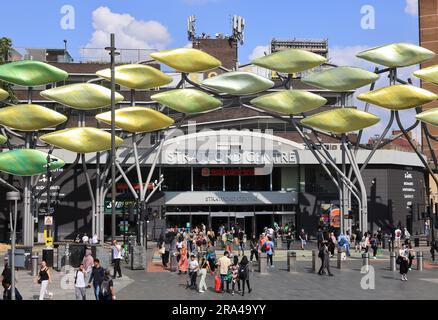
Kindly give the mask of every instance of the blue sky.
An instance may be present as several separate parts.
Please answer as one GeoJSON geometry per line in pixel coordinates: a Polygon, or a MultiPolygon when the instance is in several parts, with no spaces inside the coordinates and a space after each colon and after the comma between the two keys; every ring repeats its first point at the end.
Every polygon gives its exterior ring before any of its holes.
{"type": "MultiPolygon", "coordinates": [[[[339,60],[343,63],[343,48],[355,47],[359,48],[399,41],[418,43],[418,19],[415,13],[415,0],[308,0],[304,1],[278,0],[168,0],[157,1],[141,0],[109,0],[105,1],[87,0],[16,0],[2,3],[2,11],[8,13],[1,16],[0,27],[3,36],[11,37],[17,47],[63,47],[63,38],[68,40],[70,51],[73,56],[79,56],[79,48],[86,46],[103,45],[105,33],[93,34],[101,28],[105,32],[113,27],[117,29],[118,16],[107,16],[111,14],[121,14],[135,22],[157,21],[154,26],[159,28],[155,34],[138,39],[141,43],[160,48],[184,47],[188,42],[186,34],[186,20],[189,15],[195,14],[197,18],[197,33],[205,32],[213,35],[217,32],[230,33],[230,15],[238,14],[246,18],[245,43],[240,52],[240,62],[246,62],[256,47],[268,44],[272,38],[328,38],[330,47],[338,49],[339,60]],[[62,30],[60,23],[62,18],[61,9],[65,5],[71,5],[75,10],[75,30],[62,30]],[[361,29],[361,8],[365,5],[371,5],[375,11],[375,29],[361,29]],[[100,21],[97,25],[92,13],[101,12],[100,21]]],[[[135,38],[143,34],[140,22],[138,32],[132,31],[130,36],[135,38]]]]}

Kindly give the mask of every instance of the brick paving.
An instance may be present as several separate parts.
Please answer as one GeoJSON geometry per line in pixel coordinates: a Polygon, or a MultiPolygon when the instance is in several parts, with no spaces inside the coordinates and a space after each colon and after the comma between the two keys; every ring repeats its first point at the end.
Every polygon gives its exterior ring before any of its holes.
{"type": "MultiPolygon", "coordinates": [[[[331,258],[331,268],[335,277],[319,276],[311,271],[311,250],[297,250],[297,273],[287,273],[286,250],[277,250],[274,260],[275,267],[266,274],[251,271],[250,278],[253,292],[243,297],[239,295],[232,296],[228,293],[218,294],[213,291],[213,276],[208,275],[207,279],[208,291],[202,294],[192,290],[185,290],[187,276],[165,270],[161,265],[161,260],[155,247],[150,247],[147,252],[147,262],[146,270],[130,270],[126,264],[122,263],[123,277],[114,281],[118,300],[170,300],[197,300],[201,299],[216,300],[232,300],[295,299],[299,300],[314,299],[393,299],[397,300],[424,299],[438,299],[437,293],[438,275],[438,262],[431,262],[427,248],[421,248],[425,255],[424,271],[417,271],[415,259],[413,265],[413,270],[408,273],[409,282],[402,282],[398,271],[394,272],[389,270],[389,255],[387,251],[383,251],[378,255],[378,259],[370,259],[370,265],[374,267],[375,275],[375,289],[364,290],[361,286],[362,277],[361,270],[362,260],[360,254],[353,251],[351,257],[344,262],[341,270],[336,268],[336,258],[331,258]]],[[[55,300],[71,300],[75,299],[73,286],[73,272],[66,273],[64,269],[63,272],[53,272],[53,281],[48,290],[53,292],[55,300]]],[[[39,285],[35,283],[29,271],[17,271],[18,282],[17,287],[25,299],[38,299],[39,291],[39,285]]],[[[87,292],[87,299],[94,300],[93,293],[90,288],[87,292]]],[[[0,264],[2,268],[3,260],[0,264]]]]}

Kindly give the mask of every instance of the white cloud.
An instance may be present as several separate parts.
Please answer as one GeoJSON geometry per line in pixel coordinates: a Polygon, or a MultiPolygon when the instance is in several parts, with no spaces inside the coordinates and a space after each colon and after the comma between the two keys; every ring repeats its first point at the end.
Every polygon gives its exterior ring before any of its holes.
{"type": "MultiPolygon", "coordinates": [[[[270,46],[268,45],[257,45],[253,50],[249,56],[249,60],[252,61],[252,60],[263,56],[270,53],[270,46]]],[[[269,77],[270,71],[264,68],[262,68],[255,66],[251,66],[243,70],[246,71],[252,72],[254,73],[264,77],[269,77]]]]}
{"type": "MultiPolygon", "coordinates": [[[[89,58],[98,58],[103,56],[101,50],[109,45],[110,33],[115,33],[116,41],[116,47],[122,49],[151,49],[162,50],[170,43],[171,37],[166,27],[157,21],[151,20],[148,21],[138,20],[129,14],[114,13],[107,7],[101,6],[92,13],[93,26],[95,30],[86,46],[85,44],[86,52],[83,54],[89,58]],[[96,48],[99,50],[92,50],[89,48],[96,48]]],[[[122,51],[122,59],[127,60],[136,59],[138,52],[130,51],[122,51]]],[[[145,59],[142,55],[140,59],[145,59]]]]}
{"type": "Polygon", "coordinates": [[[416,17],[417,15],[418,17],[418,0],[406,0],[406,6],[404,11],[408,14],[416,17]]]}
{"type": "Polygon", "coordinates": [[[264,45],[266,46],[260,45],[255,47],[249,57],[249,60],[252,60],[265,55],[266,54],[264,53],[269,54],[270,49],[269,45],[264,45]]]}

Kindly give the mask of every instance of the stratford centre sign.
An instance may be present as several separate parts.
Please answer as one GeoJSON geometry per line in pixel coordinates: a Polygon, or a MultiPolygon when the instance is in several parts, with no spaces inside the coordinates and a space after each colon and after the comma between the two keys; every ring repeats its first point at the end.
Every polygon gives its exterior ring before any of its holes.
{"type": "Polygon", "coordinates": [[[298,200],[296,191],[288,192],[222,192],[218,191],[208,192],[201,191],[199,192],[165,192],[165,205],[185,205],[189,204],[194,205],[248,205],[271,204],[296,204],[298,200]]]}
{"type": "Polygon", "coordinates": [[[196,165],[250,165],[255,166],[259,165],[280,164],[299,164],[299,151],[304,149],[303,145],[274,135],[269,132],[265,132],[244,130],[207,130],[184,135],[169,139],[164,145],[160,159],[161,164],[196,165]]]}

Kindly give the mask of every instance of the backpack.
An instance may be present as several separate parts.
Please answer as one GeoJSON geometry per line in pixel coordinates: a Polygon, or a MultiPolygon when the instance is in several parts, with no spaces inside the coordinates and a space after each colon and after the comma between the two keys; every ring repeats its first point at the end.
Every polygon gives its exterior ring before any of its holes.
{"type": "Polygon", "coordinates": [[[238,271],[238,278],[242,280],[245,280],[247,277],[247,265],[243,265],[245,266],[240,266],[239,270],[238,271]]]}
{"type": "Polygon", "coordinates": [[[110,279],[108,278],[109,279],[104,279],[101,284],[100,289],[100,293],[101,291],[102,296],[107,297],[111,294],[110,291],[110,279]]]}
{"type": "Polygon", "coordinates": [[[270,250],[271,249],[271,245],[266,241],[263,245],[262,250],[262,252],[266,252],[270,250]]]}

